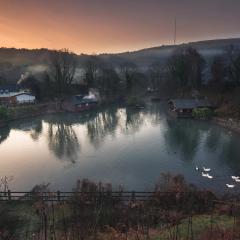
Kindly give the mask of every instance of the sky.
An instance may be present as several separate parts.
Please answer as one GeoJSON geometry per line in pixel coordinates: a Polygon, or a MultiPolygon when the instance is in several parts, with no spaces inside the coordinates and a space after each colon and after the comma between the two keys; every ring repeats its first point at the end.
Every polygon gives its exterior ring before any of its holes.
{"type": "Polygon", "coordinates": [[[0,46],[5,47],[28,48],[41,48],[58,49],[67,48],[79,54],[82,53],[94,54],[103,53],[113,53],[131,51],[149,47],[171,44],[173,44],[174,34],[174,19],[177,18],[177,43],[189,42],[209,39],[224,38],[233,38],[240,37],[240,0],[0,0],[0,46]]]}

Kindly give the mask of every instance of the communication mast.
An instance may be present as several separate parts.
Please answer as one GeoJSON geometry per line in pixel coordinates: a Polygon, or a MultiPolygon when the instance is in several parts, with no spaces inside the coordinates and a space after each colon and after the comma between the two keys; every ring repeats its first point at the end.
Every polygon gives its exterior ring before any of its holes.
{"type": "Polygon", "coordinates": [[[174,45],[176,45],[177,31],[177,20],[175,16],[174,23],[174,45]]]}

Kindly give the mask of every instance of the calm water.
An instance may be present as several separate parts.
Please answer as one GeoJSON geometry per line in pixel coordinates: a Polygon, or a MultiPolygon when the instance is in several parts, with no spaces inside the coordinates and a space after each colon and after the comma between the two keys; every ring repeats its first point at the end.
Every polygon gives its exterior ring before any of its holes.
{"type": "MultiPolygon", "coordinates": [[[[158,104],[152,104],[142,111],[135,111],[123,108],[112,108],[82,114],[59,114],[14,122],[8,128],[0,129],[0,176],[15,176],[10,183],[12,190],[19,190],[26,191],[31,189],[34,185],[42,183],[51,183],[51,188],[55,190],[71,190],[77,179],[88,178],[95,181],[110,182],[114,185],[123,184],[127,190],[151,190],[162,172],[170,172],[174,174],[183,174],[187,181],[202,187],[206,187],[219,191],[227,190],[224,184],[231,183],[230,175],[236,174],[240,175],[240,136],[207,122],[201,122],[190,120],[178,120],[169,118],[166,114],[164,107],[158,104]],[[212,169],[211,174],[215,177],[211,180],[202,177],[195,170],[195,165],[208,167],[212,169]]],[[[240,189],[240,184],[235,189],[240,189]]]]}

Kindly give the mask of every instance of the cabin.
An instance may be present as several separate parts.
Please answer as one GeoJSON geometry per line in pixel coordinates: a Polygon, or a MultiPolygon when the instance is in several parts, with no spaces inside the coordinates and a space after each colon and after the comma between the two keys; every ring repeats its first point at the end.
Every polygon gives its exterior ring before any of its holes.
{"type": "Polygon", "coordinates": [[[168,102],[170,110],[171,115],[173,115],[177,117],[187,118],[191,118],[193,113],[193,110],[197,108],[213,108],[213,107],[210,102],[206,99],[173,99],[168,102]]]}
{"type": "Polygon", "coordinates": [[[33,95],[28,93],[22,92],[0,92],[0,104],[6,106],[12,106],[24,104],[34,104],[36,100],[36,97],[33,95]]]}
{"type": "Polygon", "coordinates": [[[96,100],[95,96],[89,95],[85,96],[79,95],[77,95],[72,98],[75,100],[73,100],[75,108],[75,110],[76,112],[81,111],[92,109],[96,107],[98,103],[97,98],[96,100]]]}
{"type": "Polygon", "coordinates": [[[96,100],[88,99],[81,99],[83,100],[79,103],[75,105],[75,111],[78,111],[76,112],[81,111],[88,110],[92,109],[96,107],[98,103],[96,100]]]}

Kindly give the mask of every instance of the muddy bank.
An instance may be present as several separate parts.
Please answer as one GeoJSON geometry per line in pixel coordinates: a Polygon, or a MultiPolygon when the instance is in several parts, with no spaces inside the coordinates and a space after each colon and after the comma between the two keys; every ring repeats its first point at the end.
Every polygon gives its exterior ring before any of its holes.
{"type": "Polygon", "coordinates": [[[235,132],[240,134],[240,120],[231,118],[225,118],[215,117],[213,120],[214,123],[218,124],[218,125],[235,132]]]}
{"type": "Polygon", "coordinates": [[[7,126],[9,122],[22,119],[40,116],[43,115],[57,113],[62,112],[58,106],[55,105],[57,104],[53,102],[50,102],[46,103],[31,105],[20,106],[16,107],[8,108],[8,119],[6,120],[0,120],[0,128],[5,127],[7,126]]]}

